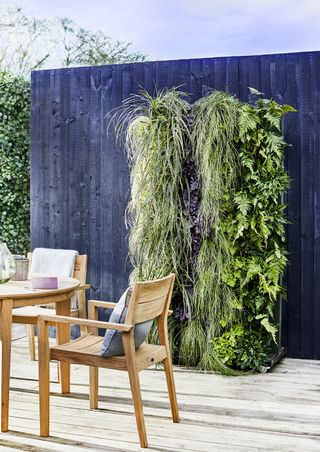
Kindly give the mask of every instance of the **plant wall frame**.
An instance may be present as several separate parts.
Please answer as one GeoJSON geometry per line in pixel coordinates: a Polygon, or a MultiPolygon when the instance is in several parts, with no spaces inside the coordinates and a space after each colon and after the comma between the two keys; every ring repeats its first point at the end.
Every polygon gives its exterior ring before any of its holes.
{"type": "Polygon", "coordinates": [[[269,350],[275,342],[279,326],[275,313],[285,292],[281,279],[287,264],[287,256],[285,240],[286,206],[280,199],[289,186],[289,177],[284,167],[285,141],[282,135],[282,122],[284,115],[295,110],[291,106],[279,104],[251,88],[251,95],[256,99],[249,103],[240,102],[237,98],[225,92],[213,91],[193,104],[188,103],[188,94],[175,89],[159,92],[154,98],[145,92],[127,99],[116,114],[117,133],[125,136],[125,144],[131,171],[131,196],[126,216],[129,233],[129,254],[133,269],[130,280],[143,280],[161,277],[173,271],[177,276],[173,305],[174,311],[169,323],[174,360],[178,363],[227,374],[236,374],[240,371],[264,370],[269,350]]]}

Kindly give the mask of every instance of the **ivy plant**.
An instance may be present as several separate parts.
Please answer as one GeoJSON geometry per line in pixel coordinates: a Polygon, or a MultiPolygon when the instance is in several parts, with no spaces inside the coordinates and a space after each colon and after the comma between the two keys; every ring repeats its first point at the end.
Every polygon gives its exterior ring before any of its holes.
{"type": "Polygon", "coordinates": [[[0,240],[6,242],[12,253],[26,253],[29,248],[29,211],[30,207],[29,198],[29,125],[30,103],[30,89],[29,84],[24,78],[6,73],[0,73],[0,240]]]}

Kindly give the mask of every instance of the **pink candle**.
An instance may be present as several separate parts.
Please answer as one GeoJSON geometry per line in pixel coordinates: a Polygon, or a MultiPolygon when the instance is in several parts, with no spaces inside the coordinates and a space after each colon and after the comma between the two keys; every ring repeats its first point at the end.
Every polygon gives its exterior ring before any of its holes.
{"type": "Polygon", "coordinates": [[[31,276],[31,284],[33,289],[56,289],[60,286],[59,285],[58,277],[50,276],[31,276]]]}

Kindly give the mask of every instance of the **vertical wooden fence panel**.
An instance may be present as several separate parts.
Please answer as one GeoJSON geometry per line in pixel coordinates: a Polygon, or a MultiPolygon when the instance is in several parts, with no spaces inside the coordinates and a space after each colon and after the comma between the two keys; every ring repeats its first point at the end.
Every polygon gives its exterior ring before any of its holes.
{"type": "Polygon", "coordinates": [[[314,257],[313,280],[313,291],[314,313],[311,329],[315,332],[314,351],[314,357],[320,358],[320,335],[319,331],[320,317],[320,237],[320,132],[319,134],[320,126],[320,53],[316,53],[314,57],[313,104],[314,123],[313,144],[314,153],[313,154],[314,160],[313,165],[314,187],[314,202],[312,219],[314,223],[314,257]]]}
{"type": "Polygon", "coordinates": [[[320,358],[320,178],[320,52],[241,57],[213,58],[77,68],[32,72],[32,90],[31,215],[32,247],[39,246],[74,248],[89,255],[89,280],[92,286],[90,298],[116,300],[127,285],[130,268],[127,258],[127,244],[124,217],[130,189],[129,174],[124,151],[117,145],[110,119],[113,111],[132,93],[138,93],[143,88],[153,95],[159,90],[179,86],[182,91],[190,92],[193,101],[213,89],[225,90],[240,97],[244,101],[252,100],[248,90],[249,85],[281,102],[289,103],[298,109],[298,114],[288,114],[284,123],[285,139],[291,146],[287,152],[286,163],[291,180],[291,187],[287,195],[289,223],[287,234],[290,265],[285,280],[288,287],[288,301],[283,304],[283,340],[291,357],[320,358]]]}

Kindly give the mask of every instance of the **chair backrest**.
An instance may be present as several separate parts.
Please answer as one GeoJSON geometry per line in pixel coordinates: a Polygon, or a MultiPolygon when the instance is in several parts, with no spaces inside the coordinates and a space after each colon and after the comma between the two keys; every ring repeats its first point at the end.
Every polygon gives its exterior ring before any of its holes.
{"type": "MultiPolygon", "coordinates": [[[[80,280],[80,284],[86,284],[87,270],[87,255],[77,255],[75,261],[74,270],[73,274],[73,278],[80,280]]],[[[84,290],[80,290],[76,292],[79,312],[79,317],[86,318],[86,299],[84,290]]]]}
{"type": "MultiPolygon", "coordinates": [[[[87,255],[77,255],[75,261],[74,269],[73,274],[73,278],[78,279],[81,285],[86,284],[87,270],[87,255]]],[[[76,292],[79,312],[79,316],[85,318],[86,316],[86,311],[85,292],[84,290],[80,290],[76,292]]],[[[32,252],[30,252],[26,255],[29,261],[29,266],[31,265],[32,257],[32,252]]]]}
{"type": "Polygon", "coordinates": [[[73,277],[74,278],[79,280],[81,284],[86,284],[87,268],[87,255],[80,255],[76,256],[74,268],[73,277]]]}
{"type": "Polygon", "coordinates": [[[169,307],[171,300],[175,277],[175,274],[171,274],[166,277],[156,280],[144,282],[134,282],[132,294],[125,322],[129,324],[134,324],[144,322],[159,317],[159,316],[168,314],[169,307]]]}

